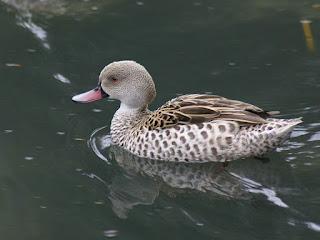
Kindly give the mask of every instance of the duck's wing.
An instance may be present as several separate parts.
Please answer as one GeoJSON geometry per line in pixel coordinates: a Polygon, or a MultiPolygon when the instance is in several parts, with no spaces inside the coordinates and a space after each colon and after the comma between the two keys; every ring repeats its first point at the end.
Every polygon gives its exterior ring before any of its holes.
{"type": "Polygon", "coordinates": [[[181,124],[193,124],[212,121],[213,120],[230,120],[235,121],[242,125],[260,124],[265,123],[265,118],[278,113],[277,111],[269,112],[265,111],[260,108],[250,104],[236,100],[232,100],[216,95],[194,94],[189,94],[178,97],[169,101],[153,112],[146,120],[146,124],[150,130],[158,128],[166,128],[181,124]]]}

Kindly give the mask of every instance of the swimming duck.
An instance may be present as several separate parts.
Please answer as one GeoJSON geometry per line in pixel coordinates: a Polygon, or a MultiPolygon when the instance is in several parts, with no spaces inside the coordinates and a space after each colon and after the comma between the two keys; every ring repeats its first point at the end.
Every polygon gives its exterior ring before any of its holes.
{"type": "Polygon", "coordinates": [[[102,70],[99,76],[98,86],[94,89],[72,97],[73,101],[82,103],[95,101],[105,97],[120,100],[120,107],[115,113],[112,120],[110,129],[113,142],[140,157],[169,161],[186,162],[226,162],[247,157],[260,157],[273,150],[289,138],[295,126],[302,122],[301,118],[289,119],[278,119],[270,117],[278,112],[273,111],[265,111],[258,107],[244,102],[228,99],[217,95],[197,94],[182,95],[169,101],[154,111],[148,110],[148,105],[152,102],[156,95],[155,85],[150,74],[143,66],[134,61],[125,60],[110,63],[102,70]]]}

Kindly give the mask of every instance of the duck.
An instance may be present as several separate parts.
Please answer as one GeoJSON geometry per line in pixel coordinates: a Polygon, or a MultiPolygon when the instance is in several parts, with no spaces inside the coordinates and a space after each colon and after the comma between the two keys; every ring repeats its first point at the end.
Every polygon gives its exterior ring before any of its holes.
{"type": "Polygon", "coordinates": [[[98,84],[96,88],[72,97],[73,102],[86,103],[106,98],[120,100],[120,106],[113,116],[110,127],[110,133],[112,142],[139,157],[166,161],[198,163],[203,162],[226,162],[249,157],[263,157],[268,153],[276,149],[288,139],[296,125],[302,122],[301,118],[285,119],[278,119],[273,117],[279,111],[266,111],[254,105],[240,101],[230,99],[216,95],[204,94],[188,94],[179,96],[167,102],[154,111],[149,111],[148,106],[156,96],[156,89],[153,79],[145,67],[135,61],[130,60],[114,61],[104,67],[99,76],[98,84]]]}

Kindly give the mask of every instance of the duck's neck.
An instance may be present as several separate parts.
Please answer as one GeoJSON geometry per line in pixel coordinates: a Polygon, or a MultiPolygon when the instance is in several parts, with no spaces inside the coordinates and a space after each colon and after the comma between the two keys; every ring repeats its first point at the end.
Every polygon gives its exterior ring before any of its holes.
{"type": "Polygon", "coordinates": [[[116,112],[116,113],[121,114],[140,114],[138,113],[147,111],[147,109],[148,105],[140,106],[135,107],[137,106],[128,105],[123,103],[122,102],[119,108],[116,112]]]}
{"type": "Polygon", "coordinates": [[[112,140],[116,143],[120,145],[123,145],[124,140],[128,138],[132,133],[140,128],[141,124],[145,121],[146,117],[150,115],[150,111],[147,109],[147,105],[139,108],[132,108],[127,106],[121,103],[120,107],[115,113],[112,120],[111,125],[111,134],[112,140]]]}

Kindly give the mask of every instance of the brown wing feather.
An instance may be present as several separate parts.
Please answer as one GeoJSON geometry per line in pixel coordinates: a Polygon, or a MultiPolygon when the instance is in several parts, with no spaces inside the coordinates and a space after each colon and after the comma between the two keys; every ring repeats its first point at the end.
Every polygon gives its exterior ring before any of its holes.
{"type": "Polygon", "coordinates": [[[195,94],[190,94],[178,97],[169,101],[161,107],[153,112],[148,118],[146,123],[149,129],[164,128],[171,127],[180,124],[187,124],[207,122],[214,120],[228,120],[235,121],[242,125],[260,124],[265,122],[265,118],[278,113],[277,111],[267,112],[256,106],[243,102],[229,99],[215,95],[195,94]]]}

